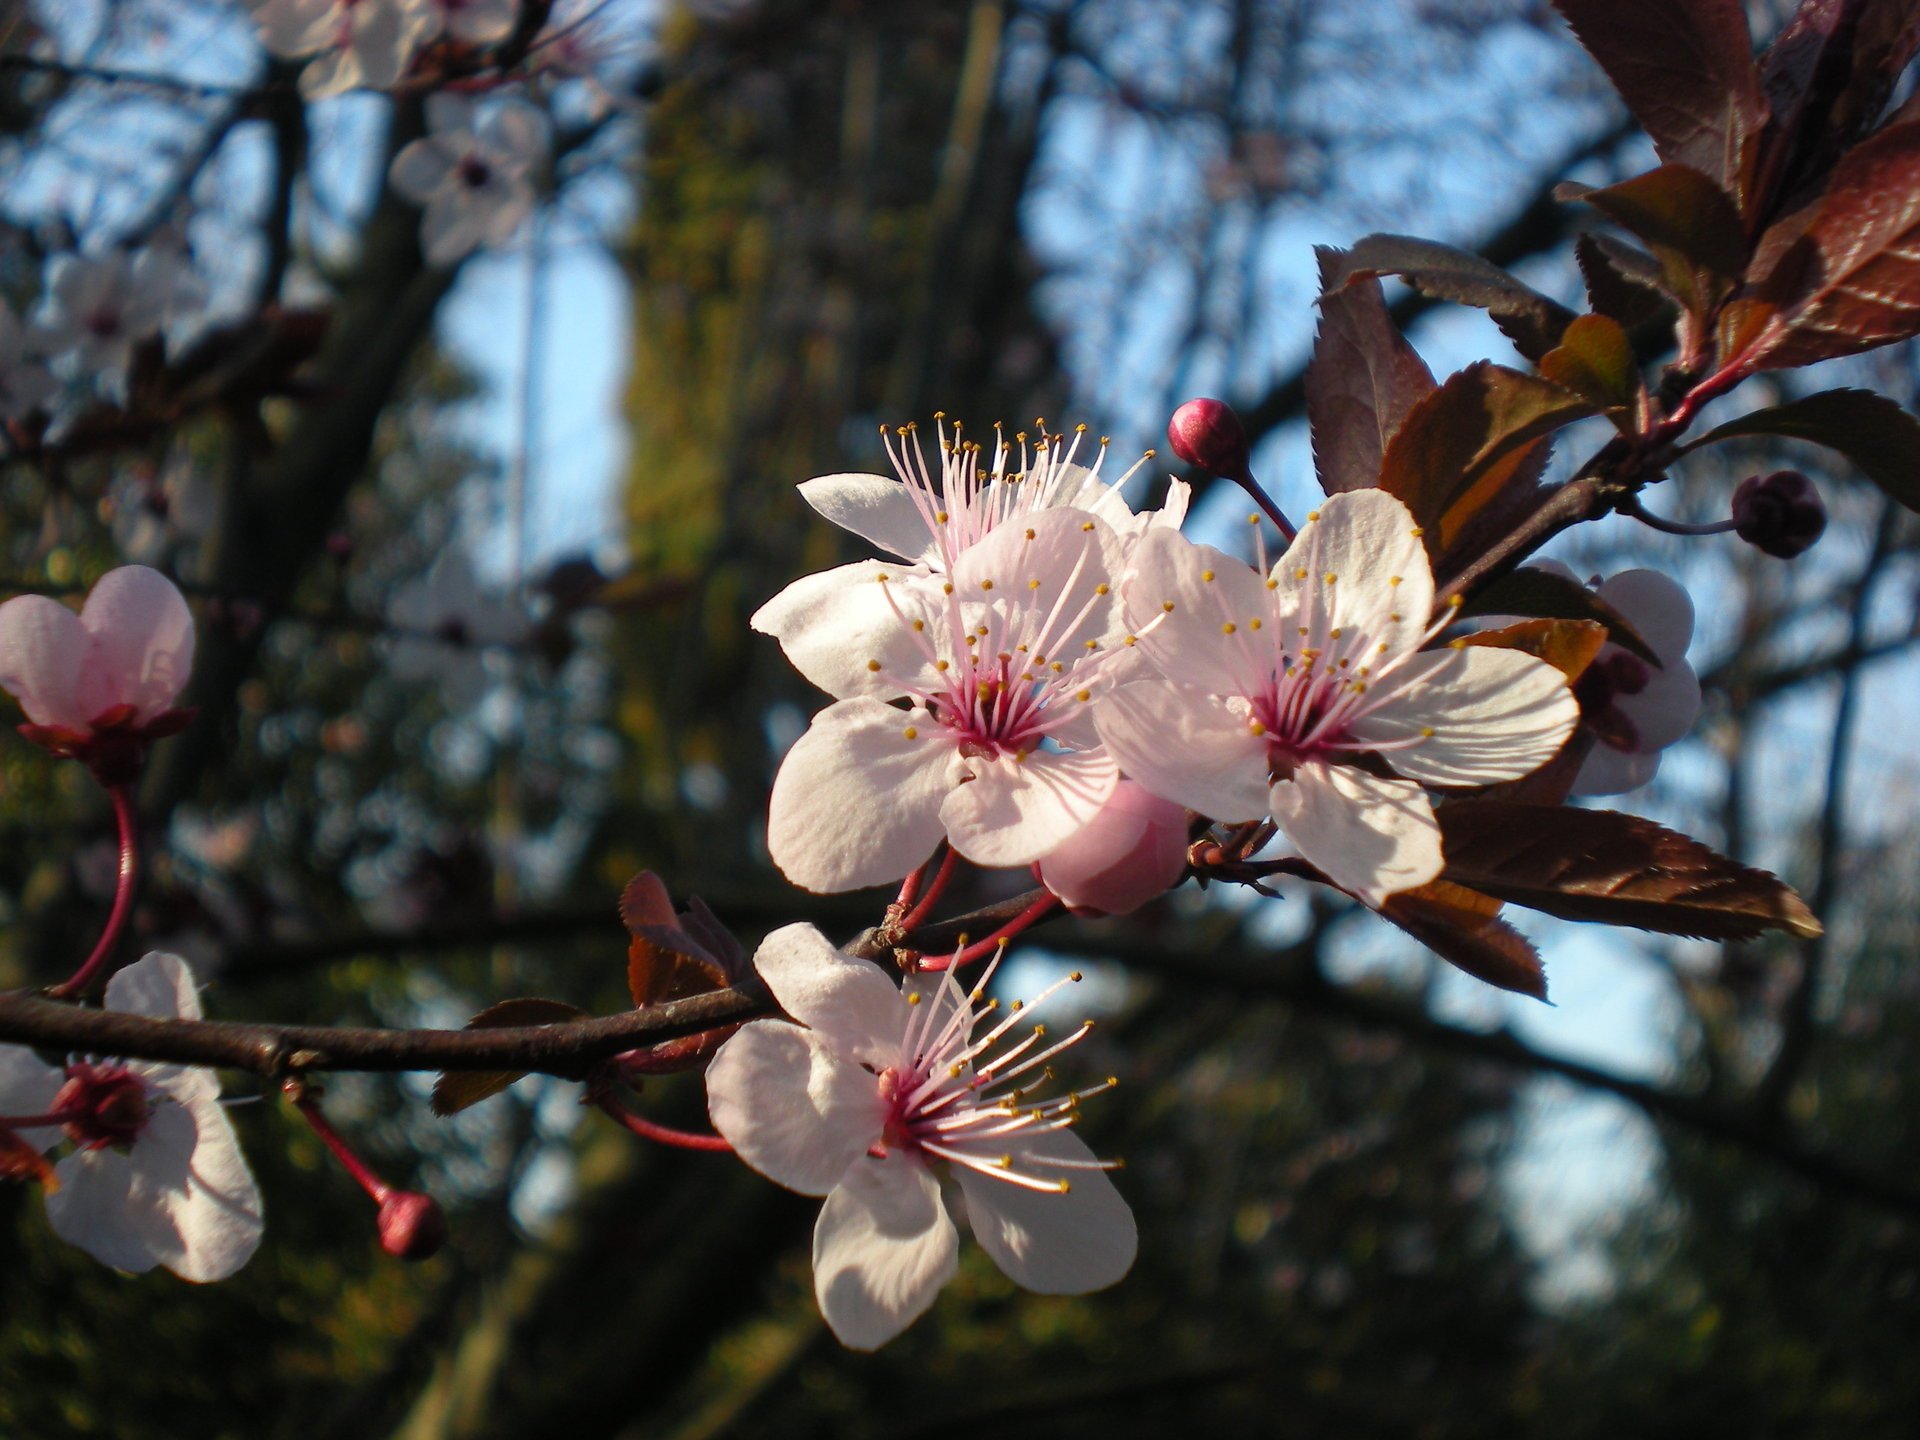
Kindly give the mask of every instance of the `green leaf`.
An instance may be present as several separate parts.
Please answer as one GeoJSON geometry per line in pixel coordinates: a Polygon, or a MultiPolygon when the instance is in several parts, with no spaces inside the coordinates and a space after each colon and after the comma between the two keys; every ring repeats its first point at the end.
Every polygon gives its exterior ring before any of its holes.
{"type": "Polygon", "coordinates": [[[1543,376],[1607,409],[1621,409],[1632,403],[1640,390],[1640,376],[1629,335],[1618,322],[1605,315],[1590,314],[1577,317],[1565,330],[1560,346],[1541,358],[1538,368],[1543,376]]]}
{"type": "Polygon", "coordinates": [[[1554,0],[1582,45],[1593,55],[1651,139],[1662,161],[1690,166],[1732,191],[1744,191],[1766,110],[1742,0],[1554,0]]]}
{"type": "Polygon", "coordinates": [[[1555,346],[1574,313],[1475,253],[1425,239],[1376,233],[1360,240],[1331,267],[1323,263],[1323,294],[1331,295],[1356,279],[1384,274],[1396,275],[1425,295],[1486,310],[1522,354],[1535,361],[1555,346]]]}
{"type": "Polygon", "coordinates": [[[1920,511],[1920,420],[1889,398],[1874,392],[1836,388],[1745,415],[1715,428],[1686,446],[1687,450],[1737,437],[1761,435],[1783,436],[1817,443],[1843,454],[1889,495],[1910,510],[1920,511]]]}
{"type": "MultiPolygon", "coordinates": [[[[1413,405],[1436,389],[1435,380],[1415,350],[1390,320],[1378,281],[1364,278],[1322,295],[1320,321],[1306,378],[1307,407],[1317,476],[1328,495],[1377,485],[1384,448],[1413,405]]],[[[1322,247],[1316,250],[1324,284],[1341,264],[1344,252],[1322,247]]]]}
{"type": "Polygon", "coordinates": [[[1497,503],[1507,487],[1533,486],[1545,436],[1597,410],[1593,403],[1543,378],[1482,361],[1453,375],[1437,390],[1415,405],[1388,445],[1382,463],[1379,486],[1407,504],[1427,533],[1428,548],[1437,558],[1444,555],[1470,521],[1497,503]]]}
{"type": "Polygon", "coordinates": [[[1668,164],[1608,187],[1584,191],[1578,197],[1644,241],[1659,259],[1666,288],[1685,310],[1702,317],[1732,290],[1747,264],[1748,248],[1740,216],[1728,195],[1708,176],[1686,165],[1668,164]]]}
{"type": "MultiPolygon", "coordinates": [[[[450,1116],[505,1090],[525,1073],[506,1071],[474,1071],[470,1072],[443,1072],[436,1077],[430,1103],[434,1115],[450,1116]]],[[[567,1003],[536,997],[524,997],[500,1001],[479,1013],[465,1026],[467,1030],[555,1024],[584,1017],[588,1012],[567,1003]]]]}
{"type": "Polygon", "coordinates": [[[1550,570],[1522,566],[1493,580],[1468,597],[1460,612],[1465,616],[1514,615],[1546,619],[1593,621],[1606,627],[1609,639],[1657,668],[1662,668],[1660,660],[1630,623],[1586,585],[1550,570]]]}
{"type": "Polygon", "coordinates": [[[1567,919],[1626,926],[1698,938],[1745,940],[1770,930],[1783,930],[1804,938],[1821,934],[1821,925],[1797,894],[1772,874],[1742,865],[1691,839],[1642,818],[1617,812],[1499,801],[1462,800],[1436,807],[1447,865],[1442,877],[1487,895],[1567,919]]]}

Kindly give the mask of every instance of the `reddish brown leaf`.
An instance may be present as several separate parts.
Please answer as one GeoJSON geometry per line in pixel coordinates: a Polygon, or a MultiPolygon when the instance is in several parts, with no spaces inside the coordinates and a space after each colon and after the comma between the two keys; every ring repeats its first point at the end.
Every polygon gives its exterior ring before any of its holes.
{"type": "MultiPolygon", "coordinates": [[[[1385,447],[1413,405],[1437,388],[1430,372],[1406,338],[1391,323],[1378,281],[1364,278],[1322,295],[1321,316],[1306,382],[1308,416],[1318,479],[1328,495],[1376,485],[1385,447]]],[[[1341,262],[1341,251],[1318,248],[1323,290],[1341,262]]]]}
{"type": "Polygon", "coordinates": [[[1442,557],[1469,521],[1497,500],[1503,488],[1533,484],[1542,455],[1536,441],[1595,410],[1592,403],[1544,379],[1481,361],[1449,377],[1442,387],[1415,405],[1388,444],[1382,463],[1379,486],[1404,501],[1428,532],[1428,550],[1442,557]]]}
{"type": "Polygon", "coordinates": [[[640,1008],[726,986],[743,974],[746,963],[737,945],[696,897],[685,914],[676,914],[664,883],[653,872],[642,872],[631,879],[621,894],[620,913],[631,935],[628,962],[628,983],[635,1005],[640,1008]]]}
{"type": "Polygon", "coordinates": [[[1570,683],[1580,677],[1607,642],[1608,632],[1604,626],[1592,621],[1531,619],[1494,630],[1477,632],[1462,638],[1465,645],[1515,649],[1534,656],[1560,669],[1570,683]]]}
{"type": "Polygon", "coordinates": [[[678,920],[668,892],[660,877],[650,871],[642,871],[632,877],[622,891],[619,902],[619,912],[622,922],[631,932],[650,926],[676,926],[678,920]]]}
{"type": "Polygon", "coordinates": [[[1525,357],[1536,361],[1558,343],[1562,332],[1575,314],[1477,254],[1431,240],[1377,233],[1361,239],[1347,252],[1333,252],[1322,259],[1322,294],[1331,295],[1353,281],[1383,274],[1397,275],[1422,294],[1485,310],[1525,357]]]}
{"type": "Polygon", "coordinates": [[[1588,232],[1579,236],[1575,243],[1575,256],[1582,273],[1593,311],[1612,317],[1633,335],[1638,345],[1648,345],[1655,335],[1666,335],[1678,311],[1667,290],[1658,260],[1606,233],[1588,232]]]}
{"type": "Polygon", "coordinates": [[[1443,880],[1388,897],[1380,913],[1460,970],[1498,988],[1546,1000],[1547,988],[1543,965],[1533,945],[1514,928],[1496,917],[1502,902],[1443,880]]]}
{"type": "Polygon", "coordinates": [[[1630,624],[1589,587],[1554,571],[1533,567],[1520,567],[1479,588],[1462,607],[1464,617],[1515,615],[1533,618],[1594,621],[1606,627],[1612,641],[1659,669],[1662,662],[1630,624]]]}
{"type": "Polygon", "coordinates": [[[1686,165],[1668,164],[1608,187],[1585,191],[1580,198],[1644,241],[1659,260],[1664,288],[1685,310],[1702,317],[1732,289],[1747,265],[1748,249],[1742,223],[1731,199],[1712,179],[1686,165]]]}
{"type": "Polygon", "coordinates": [[[1540,358],[1539,369],[1544,377],[1606,409],[1618,409],[1632,404],[1640,388],[1640,376],[1628,333],[1618,322],[1605,315],[1590,314],[1577,317],[1565,330],[1561,345],[1540,358]]]}
{"type": "Polygon", "coordinates": [[[1740,436],[1763,435],[1785,436],[1821,444],[1844,455],[1893,498],[1911,510],[1920,511],[1920,421],[1891,398],[1869,391],[1840,389],[1813,394],[1779,406],[1755,411],[1715,428],[1689,445],[1688,449],[1740,436]]]}
{"type": "Polygon", "coordinates": [[[1751,939],[1768,930],[1785,930],[1804,938],[1822,933],[1820,923],[1793,890],[1769,873],[1744,866],[1698,842],[1639,817],[1615,812],[1499,801],[1464,800],[1437,807],[1446,861],[1445,878],[1492,896],[1564,918],[1640,928],[1669,934],[1716,939],[1751,939]]]}
{"type": "Polygon", "coordinates": [[[25,1141],[15,1132],[0,1127],[0,1181],[32,1181],[40,1184],[46,1193],[51,1194],[59,1188],[58,1180],[53,1168],[38,1149],[25,1141]]]}
{"type": "Polygon", "coordinates": [[[1743,190],[1766,111],[1742,0],[1554,0],[1582,45],[1592,54],[1650,137],[1663,161],[1689,165],[1731,190],[1743,190]]]}
{"type": "MultiPolygon", "coordinates": [[[[443,1072],[437,1076],[429,1105],[435,1115],[448,1116],[499,1093],[521,1078],[524,1072],[502,1071],[478,1071],[470,1072],[443,1072]]],[[[500,1001],[479,1013],[463,1027],[469,1030],[555,1024],[581,1018],[588,1013],[571,1004],[537,997],[523,997],[500,1001]]]]}
{"type": "Polygon", "coordinates": [[[1755,295],[1780,311],[1738,358],[1761,369],[1796,367],[1902,340],[1920,332],[1920,119],[1884,129],[1841,157],[1817,206],[1780,222],[1774,229],[1795,237],[1787,244],[1769,232],[1754,260],[1755,295]]]}

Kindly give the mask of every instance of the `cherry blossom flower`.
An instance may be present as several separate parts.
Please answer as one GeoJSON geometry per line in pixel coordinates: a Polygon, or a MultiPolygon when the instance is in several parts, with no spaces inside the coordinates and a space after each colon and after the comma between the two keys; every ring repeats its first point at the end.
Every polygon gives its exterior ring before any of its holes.
{"type": "Polygon", "coordinates": [[[1123,777],[1098,817],[1035,865],[1036,878],[1078,914],[1126,914],[1178,884],[1186,870],[1189,842],[1187,811],[1181,806],[1152,795],[1135,782],[1123,777]]]}
{"type": "MultiPolygon", "coordinates": [[[[1185,482],[1173,481],[1162,510],[1136,515],[1120,491],[1139,466],[1110,481],[1101,476],[1106,441],[1099,441],[1092,467],[1079,464],[1085,426],[1069,435],[1043,433],[1036,443],[998,431],[990,453],[939,418],[939,476],[929,468],[915,425],[882,430],[897,478],[865,473],[824,475],[800,484],[801,495],[825,518],[913,565],[913,573],[948,574],[965,551],[1006,523],[1060,508],[1084,509],[1100,519],[1118,540],[1107,563],[1117,571],[1129,546],[1150,527],[1178,527],[1186,513],[1189,491],[1185,482]]],[[[814,683],[836,695],[843,681],[832,662],[848,636],[884,634],[893,628],[893,614],[871,582],[878,573],[902,574],[901,565],[887,561],[863,561],[799,578],[750,617],[752,627],[779,640],[790,662],[814,683]]]]}
{"type": "Polygon", "coordinates": [[[54,258],[47,272],[47,296],[32,342],[37,350],[55,360],[69,356],[79,374],[93,378],[107,394],[122,393],[134,345],[160,333],[172,303],[177,272],[159,262],[139,262],[131,252],[116,250],[93,258],[69,253],[54,258]]]}
{"type": "Polygon", "coordinates": [[[547,141],[544,119],[532,106],[516,102],[497,103],[478,111],[467,98],[442,92],[427,101],[428,135],[409,143],[394,158],[390,176],[395,190],[423,207],[422,243],[431,264],[452,265],[480,246],[505,244],[532,212],[535,200],[532,172],[545,156],[547,141]]]}
{"type": "Polygon", "coordinates": [[[164,575],[140,565],[108,571],[94,586],[79,614],[45,595],[22,595],[0,604],[0,686],[15,695],[29,719],[22,733],[55,753],[83,758],[99,773],[135,767],[148,741],[176,732],[190,716],[173,707],[191,671],[195,640],[192,616],[178,590],[164,575]]]}
{"type": "MultiPolygon", "coordinates": [[[[1572,794],[1615,795],[1647,785],[1659,768],[1660,752],[1689,733],[1702,706],[1698,679],[1686,656],[1694,625],[1693,605],[1685,589],[1667,575],[1644,568],[1622,572],[1597,585],[1595,593],[1633,627],[1662,664],[1658,669],[1614,643],[1605,644],[1575,685],[1585,722],[1597,740],[1575,777],[1572,794]]],[[[1564,571],[1564,567],[1549,564],[1539,567],[1564,571]]]]}
{"type": "MultiPolygon", "coordinates": [[[[53,1232],[111,1267],[140,1274],[160,1265],[195,1283],[225,1279],[246,1264],[260,1243],[263,1227],[261,1198],[220,1100],[218,1082],[208,1070],[141,1061],[123,1063],[73,1059],[60,1069],[47,1066],[22,1047],[0,1045],[0,1122],[43,1152],[66,1140],[74,1147],[55,1167],[45,1203],[53,1232]]],[[[201,1009],[191,969],[177,956],[155,952],[115,974],[105,987],[106,1008],[159,1018],[200,1019],[201,1009]]]]}
{"type": "Polygon", "coordinates": [[[1132,1214],[1087,1146],[1071,1131],[1080,1100],[1114,1083],[1039,1100],[1048,1062],[1086,1034],[1086,1025],[1056,1041],[1016,1003],[1005,1017],[985,1026],[999,1002],[982,1000],[986,977],[969,994],[948,971],[894,985],[880,968],[835,950],[811,925],[794,923],[767,936],[753,962],[792,1020],[759,1020],[744,1027],[717,1052],[706,1075],[713,1125],[749,1165],[788,1189],[826,1197],[812,1242],[815,1290],[824,1318],[844,1345],[869,1351],[889,1341],[928,1309],[957,1266],[958,1233],[944,1206],[936,1166],[945,1166],[958,1182],[971,1228],[994,1262],[1017,1284],[1043,1294],[1081,1294],[1116,1283],[1131,1267],[1138,1243],[1132,1214]]]}
{"type": "Polygon", "coordinates": [[[1099,813],[1119,778],[1114,762],[1099,749],[1087,703],[1109,683],[1122,632],[1104,564],[1114,539],[1103,523],[1085,511],[1052,510],[998,529],[960,556],[949,579],[879,570],[871,582],[889,608],[890,624],[820,641],[835,648],[819,668],[834,675],[842,699],[822,712],[785,758],[772,787],[768,842],[774,860],[792,882],[817,891],[848,890],[900,878],[927,858],[943,834],[964,857],[987,866],[1027,865],[1052,851],[1099,813]],[[912,702],[905,711],[886,702],[901,696],[912,702]]]}
{"type": "Polygon", "coordinates": [[[358,87],[389,89],[404,76],[418,49],[430,38],[436,16],[419,0],[249,0],[263,46],[276,57],[297,58],[321,52],[301,73],[300,90],[309,100],[331,96],[358,87]]]}
{"type": "Polygon", "coordinates": [[[493,45],[509,37],[519,19],[522,0],[429,0],[431,10],[437,13],[441,27],[448,36],[465,44],[477,46],[493,45]]]}
{"type": "Polygon", "coordinates": [[[1476,647],[1421,650],[1445,626],[1428,624],[1434,591],[1430,566],[1409,510],[1383,491],[1363,490],[1333,496],[1309,520],[1266,578],[1231,556],[1159,529],[1142,538],[1123,596],[1142,651],[1166,677],[1121,685],[1104,698],[1095,718],[1099,734],[1126,772],[1154,793],[1228,823],[1272,815],[1304,857],[1337,885],[1372,903],[1437,877],[1442,867],[1441,838],[1424,786],[1478,786],[1525,775],[1554,756],[1577,722],[1578,709],[1558,669],[1517,651],[1476,647]]]}
{"type": "Polygon", "coordinates": [[[440,686],[450,706],[463,707],[478,701],[488,689],[487,647],[515,643],[526,631],[525,617],[503,599],[482,590],[465,552],[450,548],[422,576],[397,588],[388,609],[389,620],[402,633],[393,639],[388,652],[392,675],[406,681],[432,680],[440,686]]]}
{"type": "Polygon", "coordinates": [[[25,331],[6,302],[0,299],[0,423],[19,418],[36,409],[46,408],[59,388],[53,377],[29,350],[25,331]]]}

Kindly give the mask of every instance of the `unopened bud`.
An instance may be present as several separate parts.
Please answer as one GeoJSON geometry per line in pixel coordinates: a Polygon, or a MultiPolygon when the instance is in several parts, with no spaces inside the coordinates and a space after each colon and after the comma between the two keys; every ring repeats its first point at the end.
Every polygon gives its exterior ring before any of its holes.
{"type": "Polygon", "coordinates": [[[1190,465],[1226,478],[1240,479],[1250,473],[1249,445],[1241,422],[1233,408],[1222,401],[1209,398],[1196,398],[1183,403],[1174,413],[1168,428],[1169,444],[1181,460],[1190,465]]]}
{"type": "Polygon", "coordinates": [[[377,1224],[381,1247],[388,1254],[407,1261],[422,1261],[430,1258],[442,1248],[448,1237],[448,1226],[442,1209],[432,1197],[423,1193],[397,1190],[390,1192],[380,1204],[377,1224]]]}
{"type": "Polygon", "coordinates": [[[1033,867],[1038,879],[1077,914],[1126,914],[1177,884],[1187,868],[1188,818],[1183,807],[1154,796],[1132,780],[1123,778],[1098,815],[1033,867]]]}
{"type": "Polygon", "coordinates": [[[1827,523],[1825,506],[1812,482],[1802,473],[1785,469],[1763,476],[1752,476],[1741,482],[1733,497],[1731,513],[1737,535],[1769,555],[1784,559],[1796,557],[1811,548],[1821,536],[1827,523]]]}

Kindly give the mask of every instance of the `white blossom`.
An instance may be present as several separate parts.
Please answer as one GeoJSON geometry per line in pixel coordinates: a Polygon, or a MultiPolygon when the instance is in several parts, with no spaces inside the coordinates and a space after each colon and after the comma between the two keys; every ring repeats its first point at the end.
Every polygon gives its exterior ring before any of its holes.
{"type": "Polygon", "coordinates": [[[275,56],[292,59],[316,55],[300,74],[300,90],[309,100],[335,95],[357,87],[390,89],[404,76],[417,50],[431,38],[436,16],[422,0],[249,0],[263,46],[275,56]]]}
{"type": "Polygon", "coordinates": [[[545,118],[529,104],[508,101],[481,108],[462,96],[440,93],[430,97],[427,106],[429,134],[408,144],[394,158],[390,174],[394,189],[423,208],[422,245],[431,264],[452,265],[480,246],[505,244],[532,212],[535,201],[533,171],[547,153],[545,118]]]}

